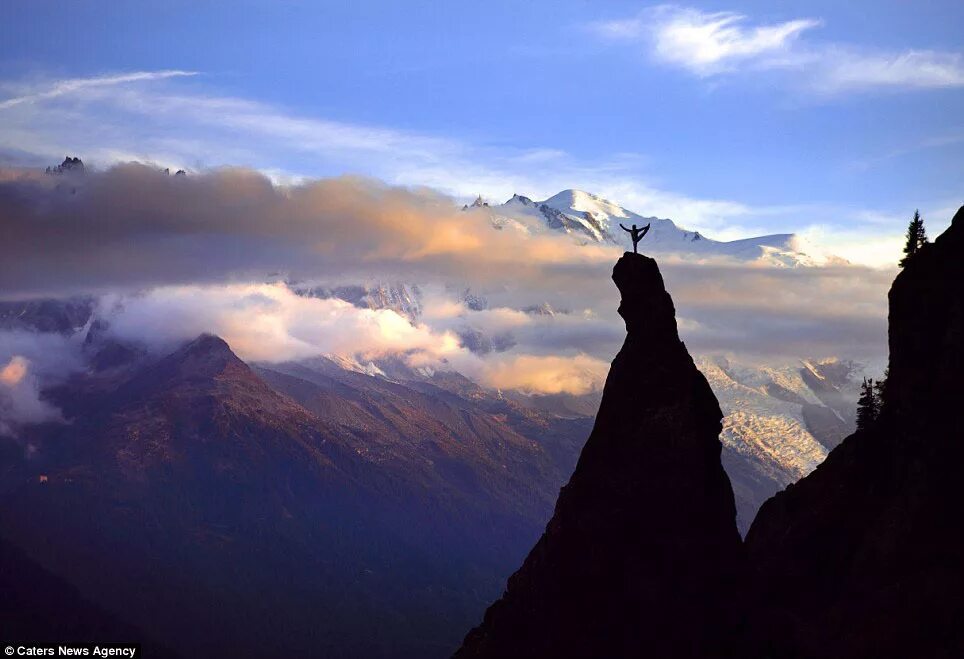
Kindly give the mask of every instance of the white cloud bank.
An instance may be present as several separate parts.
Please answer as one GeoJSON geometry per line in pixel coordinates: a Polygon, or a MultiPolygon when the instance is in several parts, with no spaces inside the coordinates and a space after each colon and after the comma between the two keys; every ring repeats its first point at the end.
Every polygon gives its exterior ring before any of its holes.
{"type": "Polygon", "coordinates": [[[753,24],[748,16],[734,12],[706,12],[698,9],[673,5],[662,5],[648,8],[629,18],[598,22],[591,25],[591,30],[604,39],[641,43],[656,61],[681,68],[700,77],[714,77],[746,71],[781,70],[792,72],[813,91],[830,94],[852,91],[883,90],[907,90],[964,86],[964,58],[960,53],[929,50],[876,51],[845,44],[822,43],[805,39],[805,35],[823,25],[821,20],[808,17],[770,24],[753,24]]]}
{"type": "MultiPolygon", "coordinates": [[[[108,296],[102,302],[98,315],[109,323],[111,335],[127,341],[146,342],[159,352],[172,351],[181,343],[206,332],[224,337],[236,354],[246,361],[279,362],[328,355],[356,358],[361,362],[399,356],[410,366],[459,371],[486,386],[540,393],[587,393],[600,385],[608,370],[608,362],[562,344],[547,346],[560,354],[533,354],[528,350],[548,348],[535,342],[526,342],[518,351],[477,355],[463,345],[455,329],[464,328],[475,314],[451,298],[434,298],[429,305],[437,309],[443,302],[456,312],[412,322],[392,309],[363,309],[338,299],[321,299],[297,295],[282,283],[160,287],[135,296],[108,296]]],[[[553,333],[552,322],[507,309],[479,312],[483,320],[476,324],[490,331],[502,331],[507,326],[517,329],[536,324],[553,333]],[[492,315],[503,318],[492,323],[492,315]]]]}

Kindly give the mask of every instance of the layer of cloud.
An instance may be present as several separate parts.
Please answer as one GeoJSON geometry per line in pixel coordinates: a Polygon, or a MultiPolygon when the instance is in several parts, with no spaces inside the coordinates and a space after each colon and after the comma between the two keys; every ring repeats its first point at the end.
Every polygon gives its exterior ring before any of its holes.
{"type": "MultiPolygon", "coordinates": [[[[463,307],[458,314],[415,323],[392,309],[363,309],[338,299],[321,299],[297,295],[284,283],[160,287],[138,295],[104,297],[96,316],[108,324],[110,334],[120,340],[148,345],[155,352],[164,353],[205,332],[223,336],[236,354],[246,361],[279,362],[328,355],[353,358],[362,363],[398,356],[411,367],[456,370],[487,386],[536,393],[587,393],[599,387],[608,369],[608,363],[562,345],[548,346],[529,341],[511,354],[477,353],[452,329],[473,322],[486,330],[529,325],[529,316],[507,322],[485,322],[495,314],[504,319],[520,313],[506,309],[478,312],[479,318],[466,318],[476,314],[463,307]],[[562,354],[530,354],[523,351],[536,346],[542,352],[555,350],[562,354]]],[[[542,328],[552,335],[552,325],[542,322],[542,328]]]]}
{"type": "Polygon", "coordinates": [[[895,271],[849,266],[834,266],[800,269],[757,268],[741,266],[679,263],[663,266],[668,288],[678,302],[682,338],[697,353],[739,353],[751,355],[764,361],[786,359],[792,357],[833,355],[873,361],[886,354],[887,306],[886,293],[895,271]]]}
{"type": "MultiPolygon", "coordinates": [[[[337,178],[279,187],[259,173],[234,169],[176,178],[144,166],[129,165],[82,177],[15,174],[0,175],[0,209],[5,231],[0,247],[0,297],[20,298],[94,292],[103,296],[98,311],[118,337],[148,342],[166,350],[205,331],[222,335],[243,358],[254,361],[280,361],[330,353],[368,359],[398,355],[413,365],[453,368],[489,386],[547,393],[584,393],[599,386],[624,334],[610,273],[618,248],[580,244],[569,235],[494,229],[486,212],[462,212],[453,199],[428,190],[400,188],[365,179],[337,178]],[[392,310],[359,308],[341,300],[297,296],[283,280],[321,286],[386,282],[419,285],[423,310],[415,322],[392,310]],[[557,311],[552,315],[530,311],[543,304],[557,311]]],[[[659,264],[677,306],[682,337],[695,353],[736,353],[774,361],[830,355],[877,359],[886,351],[886,291],[894,271],[851,266],[776,268],[721,259],[666,255],[659,264]]],[[[6,333],[0,339],[0,362],[23,356],[41,378],[45,356],[57,353],[6,333]]]]}
{"type": "Polygon", "coordinates": [[[0,182],[0,211],[4,219],[4,239],[0,245],[0,275],[8,298],[211,281],[264,279],[269,273],[284,273],[294,279],[337,277],[354,282],[368,278],[409,281],[444,280],[451,275],[482,274],[490,286],[521,282],[548,267],[565,280],[594,265],[611,261],[617,248],[598,246],[579,247],[564,235],[520,236],[492,231],[486,214],[461,212],[452,199],[429,191],[392,187],[370,180],[353,178],[324,179],[281,188],[262,175],[249,170],[221,170],[200,176],[174,177],[141,165],[128,165],[80,178],[34,176],[0,182]]]}
{"type": "Polygon", "coordinates": [[[905,90],[964,86],[964,57],[960,53],[929,50],[875,51],[846,44],[821,43],[803,37],[822,24],[821,20],[807,17],[771,24],[753,24],[748,16],[734,12],[706,12],[698,9],[673,5],[662,5],[648,8],[630,18],[594,23],[591,30],[604,39],[640,43],[656,61],[681,68],[700,77],[717,76],[745,71],[782,70],[789,71],[812,90],[823,93],[880,89],[905,90]]]}
{"type": "Polygon", "coordinates": [[[412,324],[407,318],[389,309],[361,309],[339,299],[322,299],[299,296],[282,283],[269,284],[238,284],[222,286],[199,286],[159,287],[139,295],[119,297],[109,295],[103,299],[99,316],[108,321],[113,335],[128,341],[147,341],[168,350],[203,333],[214,333],[228,340],[234,351],[245,360],[274,362],[304,359],[322,354],[351,355],[368,360],[408,353],[419,353],[440,363],[461,350],[458,337],[450,331],[435,331],[423,324],[412,324]]]}
{"type": "Polygon", "coordinates": [[[549,394],[566,393],[578,395],[589,393],[598,389],[608,373],[610,363],[582,354],[570,357],[521,355],[508,360],[495,363],[485,371],[485,379],[490,386],[549,394]]]}

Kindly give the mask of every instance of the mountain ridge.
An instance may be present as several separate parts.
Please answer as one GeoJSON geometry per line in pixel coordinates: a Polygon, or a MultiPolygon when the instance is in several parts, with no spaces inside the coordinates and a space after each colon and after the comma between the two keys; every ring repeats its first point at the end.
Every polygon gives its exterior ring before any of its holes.
{"type": "Polygon", "coordinates": [[[174,649],[186,656],[236,651],[244,656],[277,656],[278,648],[353,656],[445,656],[548,517],[552,492],[575,460],[575,448],[589,429],[586,420],[554,418],[490,396],[479,400],[423,382],[406,384],[344,370],[333,362],[326,368],[247,365],[218,336],[202,335],[163,356],[144,356],[106,371],[83,372],[52,394],[71,423],[31,427],[14,443],[1,438],[0,530],[22,550],[53,570],[91,602],[158,638],[177,639],[174,649]],[[203,640],[195,630],[218,609],[217,624],[205,623],[203,640]]]}
{"type": "Polygon", "coordinates": [[[618,224],[643,226],[648,224],[652,227],[640,245],[644,251],[659,254],[679,252],[707,257],[725,257],[743,261],[762,261],[774,266],[787,267],[813,266],[846,262],[838,257],[830,257],[819,254],[797,234],[771,234],[728,241],[714,240],[697,231],[680,228],[673,220],[654,217],[644,217],[598,195],[575,189],[566,189],[540,202],[516,193],[502,205],[483,207],[493,214],[495,226],[504,226],[507,221],[529,220],[524,225],[531,226],[531,220],[542,221],[547,228],[568,233],[588,241],[606,243],[631,248],[631,240],[618,224]]]}
{"type": "Polygon", "coordinates": [[[880,417],[844,440],[814,472],[764,503],[747,536],[746,546],[754,570],[751,576],[751,611],[761,618],[751,640],[758,655],[804,657],[953,657],[964,653],[964,635],[958,622],[964,613],[960,593],[964,586],[960,556],[964,550],[964,534],[958,521],[963,501],[959,473],[964,456],[964,423],[960,414],[962,398],[958,382],[964,356],[964,206],[944,233],[914,256],[896,278],[889,293],[890,365],[880,417]]]}

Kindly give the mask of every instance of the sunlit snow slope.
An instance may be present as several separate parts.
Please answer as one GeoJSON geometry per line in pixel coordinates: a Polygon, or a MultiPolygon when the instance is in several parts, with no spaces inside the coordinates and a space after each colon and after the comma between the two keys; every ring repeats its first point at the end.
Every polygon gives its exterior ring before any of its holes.
{"type": "Polygon", "coordinates": [[[773,265],[790,267],[824,264],[828,258],[820,255],[797,234],[775,234],[730,241],[719,241],[706,237],[699,232],[678,227],[672,220],[641,216],[599,196],[583,191],[570,189],[562,191],[543,201],[535,201],[520,195],[515,195],[504,204],[489,208],[496,226],[514,225],[532,233],[546,228],[564,231],[584,240],[595,242],[606,242],[630,248],[632,244],[628,234],[619,225],[652,226],[641,245],[642,251],[653,254],[668,253],[696,254],[707,257],[723,256],[745,261],[764,261],[773,265]]]}

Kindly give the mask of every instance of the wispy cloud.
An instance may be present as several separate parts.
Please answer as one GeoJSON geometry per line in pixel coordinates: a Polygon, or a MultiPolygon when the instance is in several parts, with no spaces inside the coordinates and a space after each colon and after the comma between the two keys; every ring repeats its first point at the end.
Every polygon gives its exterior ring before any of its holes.
{"type": "Polygon", "coordinates": [[[964,86],[964,57],[959,53],[955,53],[926,50],[913,50],[891,53],[886,52],[872,53],[861,52],[851,48],[829,47],[818,52],[815,65],[823,72],[813,80],[818,89],[830,92],[849,90],[862,90],[878,88],[907,89],[947,88],[964,86]]]}
{"type": "Polygon", "coordinates": [[[111,87],[128,83],[198,75],[197,72],[178,70],[163,70],[159,71],[145,71],[103,76],[66,79],[53,82],[42,87],[5,100],[0,101],[0,110],[23,104],[27,104],[50,99],[91,89],[111,87]]]}
{"type": "Polygon", "coordinates": [[[276,181],[295,182],[311,177],[349,173],[375,177],[398,185],[427,186],[462,198],[480,194],[499,202],[518,192],[534,198],[545,198],[565,188],[585,188],[618,200],[642,214],[673,218],[693,230],[726,232],[726,237],[749,234],[740,219],[759,214],[759,210],[732,199],[703,199],[666,189],[640,172],[645,159],[635,154],[616,154],[604,161],[583,159],[551,146],[511,147],[474,144],[449,137],[300,115],[273,105],[247,99],[213,94],[175,84],[170,80],[193,72],[159,71],[67,80],[37,86],[0,106],[0,150],[26,152],[51,161],[69,153],[101,166],[136,160],[167,167],[200,170],[217,166],[246,165],[270,174],[276,181]]]}
{"type": "Polygon", "coordinates": [[[630,18],[596,22],[589,28],[603,39],[639,42],[656,61],[681,68],[700,77],[715,77],[749,71],[780,70],[790,71],[807,87],[819,93],[832,94],[846,91],[931,89],[964,86],[964,59],[960,53],[911,49],[900,51],[871,50],[847,44],[823,43],[803,38],[806,33],[822,25],[822,20],[808,17],[770,24],[754,24],[748,16],[734,12],[705,12],[698,9],[673,5],[662,5],[648,8],[630,18]]]}
{"type": "Polygon", "coordinates": [[[905,156],[927,151],[949,147],[964,143],[964,130],[957,131],[929,137],[916,142],[895,148],[878,155],[856,159],[849,163],[847,167],[852,170],[859,171],[868,170],[887,162],[905,156]]]}
{"type": "Polygon", "coordinates": [[[655,57],[661,61],[682,67],[698,75],[705,76],[734,70],[740,64],[777,61],[790,50],[793,41],[804,31],[820,25],[820,21],[812,19],[799,19],[771,25],[746,26],[746,16],[731,12],[706,13],[695,9],[670,6],[658,6],[628,19],[600,22],[593,26],[596,32],[607,38],[650,41],[655,57]]]}

